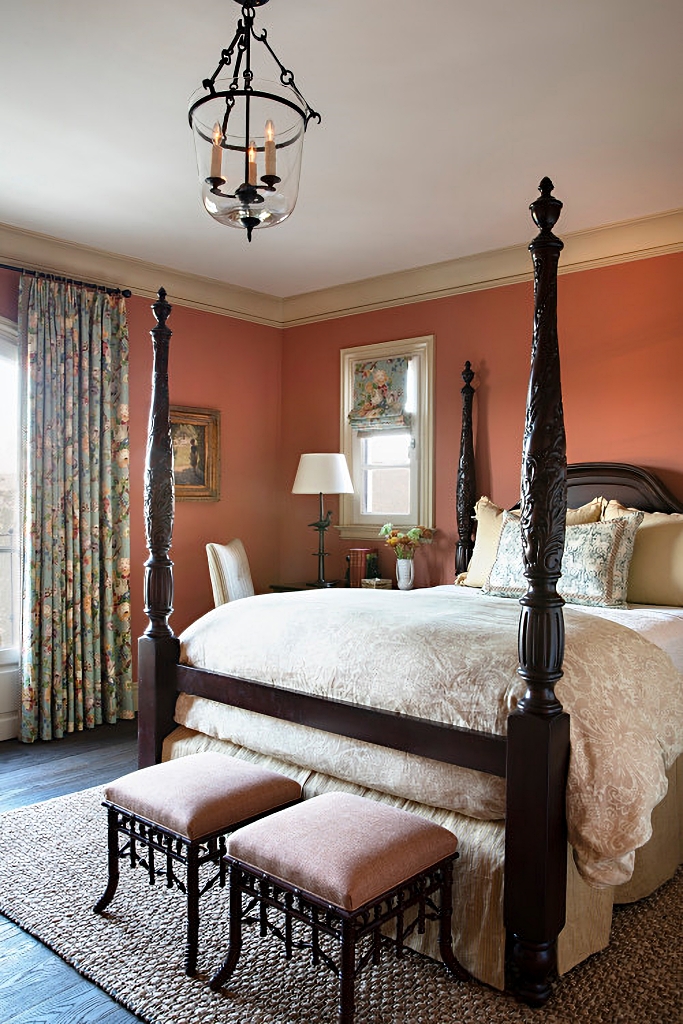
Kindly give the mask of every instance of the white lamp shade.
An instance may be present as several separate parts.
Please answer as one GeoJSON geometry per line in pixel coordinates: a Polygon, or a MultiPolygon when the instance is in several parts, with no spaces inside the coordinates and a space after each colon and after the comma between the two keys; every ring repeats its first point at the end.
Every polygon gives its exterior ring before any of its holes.
{"type": "Polygon", "coordinates": [[[330,494],[353,493],[353,487],[345,456],[339,453],[309,453],[301,455],[293,487],[291,493],[306,494],[317,494],[321,493],[330,494]]]}

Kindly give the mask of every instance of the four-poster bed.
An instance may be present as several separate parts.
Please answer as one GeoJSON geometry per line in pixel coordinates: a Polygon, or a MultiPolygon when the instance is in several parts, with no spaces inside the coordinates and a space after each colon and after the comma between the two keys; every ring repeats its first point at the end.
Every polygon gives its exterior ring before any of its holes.
{"type": "MultiPolygon", "coordinates": [[[[173,601],[172,563],[169,558],[173,520],[173,480],[169,425],[168,352],[171,333],[166,322],[171,311],[162,288],[155,307],[153,391],[146,470],[145,513],[149,555],[145,575],[145,605],[150,624],[139,644],[139,765],[161,760],[164,740],[174,729],[174,712],[179,725],[163,756],[181,756],[191,735],[204,735],[239,756],[275,753],[295,770],[310,771],[320,787],[355,783],[379,796],[371,779],[383,776],[372,755],[378,748],[395,759],[392,770],[405,781],[383,788],[385,797],[456,811],[456,796],[437,797],[425,779],[439,776],[448,788],[463,768],[479,780],[481,793],[463,812],[495,826],[486,842],[474,826],[468,843],[466,819],[457,818],[463,862],[478,845],[504,846],[504,924],[510,938],[515,988],[525,1001],[539,1006],[548,998],[557,955],[557,940],[565,922],[568,871],[566,798],[570,756],[570,718],[554,691],[563,671],[565,618],[558,590],[565,539],[568,484],[556,321],[557,264],[562,244],[552,231],[562,208],[546,178],[531,209],[539,233],[530,246],[534,265],[535,305],[531,367],[523,447],[520,529],[526,581],[520,616],[509,601],[502,618],[517,621],[518,672],[510,672],[522,689],[508,694],[510,715],[472,727],[465,714],[425,710],[398,686],[374,704],[371,690],[358,697],[358,676],[350,686],[321,694],[304,682],[284,687],[241,667],[226,672],[192,654],[211,645],[198,623],[183,634],[183,648],[168,623],[173,601]],[[338,746],[320,753],[319,767],[294,754],[303,727],[336,739],[338,746]],[[276,752],[237,738],[243,725],[233,708],[259,719],[254,727],[278,736],[276,752]],[[227,716],[224,734],[199,724],[207,707],[220,707],[227,716]]],[[[683,508],[650,474],[624,466],[593,464],[569,468],[570,505],[579,505],[601,493],[644,511],[682,512],[683,508]]],[[[365,602],[363,609],[385,607],[388,614],[410,607],[411,617],[421,594],[348,593],[264,595],[224,607],[233,618],[253,605],[269,624],[301,611],[322,629],[332,605],[316,606],[316,601],[365,602]]],[[[476,499],[472,442],[472,370],[465,365],[457,514],[459,537],[455,568],[463,572],[472,550],[472,510],[476,499]]],[[[456,617],[435,593],[432,608],[435,622],[456,617]]],[[[327,642],[333,676],[340,661],[331,637],[327,642]]],[[[428,620],[420,627],[430,635],[427,647],[436,645],[428,620]]],[[[487,615],[498,600],[490,597],[487,615]]],[[[451,788],[465,791],[458,780],[451,788]]]]}

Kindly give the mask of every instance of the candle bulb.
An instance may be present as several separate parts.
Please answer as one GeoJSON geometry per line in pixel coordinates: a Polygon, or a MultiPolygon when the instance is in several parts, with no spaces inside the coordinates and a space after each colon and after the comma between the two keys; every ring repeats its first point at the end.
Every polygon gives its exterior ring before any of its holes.
{"type": "Polygon", "coordinates": [[[266,120],[265,131],[265,172],[266,176],[276,176],[276,150],[274,138],[274,126],[272,120],[266,120]]]}
{"type": "Polygon", "coordinates": [[[257,177],[256,154],[256,144],[252,139],[249,144],[248,153],[248,183],[251,185],[256,185],[257,177]]]}
{"type": "Polygon", "coordinates": [[[213,131],[213,139],[211,159],[211,167],[210,178],[222,178],[222,151],[220,143],[222,134],[220,124],[216,121],[213,131]]]}

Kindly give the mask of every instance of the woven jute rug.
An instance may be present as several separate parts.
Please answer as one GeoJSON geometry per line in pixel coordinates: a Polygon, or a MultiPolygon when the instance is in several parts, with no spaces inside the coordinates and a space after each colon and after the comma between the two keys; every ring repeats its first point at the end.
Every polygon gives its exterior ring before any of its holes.
{"type": "MultiPolygon", "coordinates": [[[[0,911],[35,936],[128,1009],[152,1024],[329,1024],[336,1022],[337,981],[327,969],[313,966],[304,950],[287,962],[282,947],[275,939],[259,939],[250,929],[239,964],[223,993],[212,993],[206,983],[225,955],[227,892],[215,888],[202,899],[198,977],[189,980],[184,973],[184,897],[160,884],[150,886],[142,869],[131,871],[123,864],[118,894],[104,916],[94,915],[91,908],[103,891],[106,877],[106,822],[101,789],[96,788],[0,815],[0,911]]],[[[356,1024],[569,1024],[680,1024],[683,1019],[681,945],[683,914],[683,871],[646,901],[616,911],[610,949],[594,956],[560,980],[549,1004],[535,1011],[516,1002],[513,997],[473,982],[459,983],[440,965],[411,952],[399,961],[386,954],[378,967],[368,967],[357,980],[356,1024]]]]}

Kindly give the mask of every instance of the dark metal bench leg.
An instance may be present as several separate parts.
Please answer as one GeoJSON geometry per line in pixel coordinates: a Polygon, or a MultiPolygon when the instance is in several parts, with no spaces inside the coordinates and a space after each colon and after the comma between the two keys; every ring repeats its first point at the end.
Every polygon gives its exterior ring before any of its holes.
{"type": "Polygon", "coordinates": [[[187,849],[187,867],[186,884],[187,906],[187,931],[186,948],[185,971],[188,976],[192,976],[196,973],[198,950],[199,920],[199,845],[195,842],[190,842],[187,849]]]}
{"type": "Polygon", "coordinates": [[[232,973],[238,961],[242,946],[242,893],[241,889],[242,873],[236,865],[231,863],[229,877],[229,944],[227,956],[217,973],[210,979],[209,986],[214,991],[218,991],[226,980],[232,973]]]}
{"type": "Polygon", "coordinates": [[[341,933],[340,985],[339,1024],[353,1024],[355,1008],[355,962],[356,958],[355,945],[355,932],[353,920],[343,919],[341,933]]]}
{"type": "Polygon", "coordinates": [[[108,811],[108,881],[105,891],[93,908],[94,913],[101,913],[114,898],[120,878],[119,865],[119,853],[117,825],[118,821],[117,812],[109,806],[108,811]]]}
{"type": "Polygon", "coordinates": [[[452,861],[442,865],[442,883],[440,897],[439,935],[439,951],[444,963],[451,973],[460,980],[467,980],[469,975],[456,958],[452,946],[452,861]]]}

